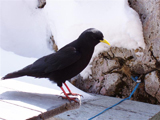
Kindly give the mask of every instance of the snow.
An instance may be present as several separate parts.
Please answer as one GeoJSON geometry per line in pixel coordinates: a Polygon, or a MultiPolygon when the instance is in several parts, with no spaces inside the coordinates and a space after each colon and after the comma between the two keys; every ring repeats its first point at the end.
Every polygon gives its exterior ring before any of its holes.
{"type": "Polygon", "coordinates": [[[0,47],[8,51],[11,51],[19,55],[29,57],[34,57],[38,58],[50,53],[54,51],[49,50],[47,44],[47,39],[49,39],[51,32],[48,25],[45,15],[45,11],[43,10],[36,9],[37,3],[38,5],[38,0],[1,0],[1,17],[0,21],[1,33],[0,47]]]}
{"type": "MultiPolygon", "coordinates": [[[[100,30],[104,34],[104,38],[110,42],[111,46],[123,47],[129,49],[135,49],[139,47],[145,48],[144,38],[143,40],[142,26],[138,15],[133,9],[129,7],[127,0],[90,0],[86,1],[82,0],[47,0],[47,3],[44,9],[37,9],[38,0],[0,0],[0,10],[1,14],[0,19],[0,51],[1,55],[0,62],[0,76],[3,76],[8,73],[20,69],[33,62],[38,58],[53,52],[50,48],[49,39],[52,33],[59,49],[60,48],[74,40],[85,30],[89,28],[96,28],[100,30]]],[[[18,80],[52,88],[59,89],[56,85],[45,79],[37,79],[30,77],[23,77],[15,79],[18,80]]],[[[96,47],[93,57],[99,54],[98,53],[108,49],[110,47],[103,43],[99,43],[96,47]]],[[[90,65],[81,73],[86,79],[91,72],[90,65]]],[[[74,87],[70,83],[69,87],[70,86],[74,87]]]]}
{"type": "MultiPolygon", "coordinates": [[[[109,41],[112,46],[123,47],[130,49],[134,48],[135,49],[139,47],[140,47],[144,48],[145,46],[142,33],[142,26],[139,18],[137,13],[131,8],[128,5],[127,0],[91,0],[87,1],[79,0],[68,0],[71,2],[59,0],[61,1],[57,1],[49,0],[47,2],[46,9],[48,12],[48,17],[52,22],[53,20],[54,26],[50,28],[52,28],[56,29],[55,38],[59,48],[63,47],[66,44],[76,39],[80,34],[80,33],[86,29],[91,27],[96,28],[103,32],[104,36],[105,39],[109,41]]],[[[103,46],[103,48],[102,45],[96,50],[98,50],[102,48],[104,51],[104,47],[108,45],[103,46]]]]}

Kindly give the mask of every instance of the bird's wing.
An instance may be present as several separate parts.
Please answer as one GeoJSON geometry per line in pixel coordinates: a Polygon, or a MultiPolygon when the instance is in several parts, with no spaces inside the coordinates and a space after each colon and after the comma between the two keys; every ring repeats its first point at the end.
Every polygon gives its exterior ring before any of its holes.
{"type": "Polygon", "coordinates": [[[81,55],[76,49],[75,47],[66,47],[56,53],[55,55],[51,57],[46,61],[49,66],[46,68],[45,72],[51,72],[53,71],[62,69],[69,66],[74,63],[78,60],[80,59],[81,55]]]}
{"type": "Polygon", "coordinates": [[[32,70],[34,70],[38,72],[42,72],[47,73],[62,69],[69,66],[74,63],[79,59],[80,59],[81,55],[76,49],[77,48],[71,47],[66,47],[56,53],[50,54],[52,55],[45,56],[41,58],[32,64],[32,70]]]}

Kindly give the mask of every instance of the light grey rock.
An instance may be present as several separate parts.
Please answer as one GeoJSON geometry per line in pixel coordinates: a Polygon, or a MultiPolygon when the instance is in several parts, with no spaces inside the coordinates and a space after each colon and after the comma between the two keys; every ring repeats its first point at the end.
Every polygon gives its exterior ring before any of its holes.
{"type": "Polygon", "coordinates": [[[152,72],[146,75],[145,78],[145,89],[147,93],[154,97],[156,97],[156,95],[159,89],[160,84],[159,79],[157,75],[157,72],[155,71],[153,72],[152,72]]]}
{"type": "Polygon", "coordinates": [[[92,73],[88,79],[84,79],[80,77],[75,81],[75,85],[81,89],[85,91],[90,92],[106,95],[114,96],[123,98],[128,97],[131,92],[136,84],[131,78],[132,75],[133,77],[142,75],[143,77],[141,78],[142,82],[136,92],[131,99],[156,104],[160,104],[160,0],[128,0],[131,7],[138,12],[139,15],[142,22],[143,32],[144,38],[146,45],[145,49],[139,48],[135,50],[129,50],[122,48],[115,47],[111,47],[109,50],[99,54],[98,57],[94,58],[91,69],[92,73]],[[111,80],[108,79],[113,79],[111,80]]]}
{"type": "Polygon", "coordinates": [[[115,89],[116,91],[116,87],[121,81],[121,79],[122,75],[115,73],[111,73],[113,74],[108,74],[103,77],[105,77],[104,84],[106,91],[107,92],[103,95],[110,95],[108,96],[114,95],[115,89]]]}
{"type": "Polygon", "coordinates": [[[44,7],[46,4],[46,0],[38,0],[38,8],[44,8],[44,7]]]}
{"type": "Polygon", "coordinates": [[[157,92],[156,97],[159,102],[160,100],[160,87],[159,90],[157,92]]]}

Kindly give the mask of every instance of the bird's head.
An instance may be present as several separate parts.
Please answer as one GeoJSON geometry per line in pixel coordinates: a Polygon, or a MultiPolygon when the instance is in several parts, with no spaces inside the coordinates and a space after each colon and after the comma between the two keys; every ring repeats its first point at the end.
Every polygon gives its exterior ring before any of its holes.
{"type": "Polygon", "coordinates": [[[90,28],[86,30],[81,34],[80,38],[81,37],[83,37],[87,38],[87,42],[89,42],[91,44],[95,44],[95,45],[99,43],[100,42],[106,43],[106,44],[110,45],[110,43],[106,40],[105,40],[103,35],[102,32],[94,28],[90,28]]]}

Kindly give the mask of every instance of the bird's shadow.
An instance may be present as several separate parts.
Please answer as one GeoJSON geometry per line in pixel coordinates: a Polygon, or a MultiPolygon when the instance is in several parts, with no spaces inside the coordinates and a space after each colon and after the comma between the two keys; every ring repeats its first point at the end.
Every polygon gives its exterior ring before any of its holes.
{"type": "Polygon", "coordinates": [[[18,91],[7,91],[1,94],[0,95],[0,100],[6,102],[13,104],[17,104],[19,106],[29,107],[26,105],[30,105],[35,106],[39,108],[48,110],[48,109],[56,107],[64,104],[70,101],[63,99],[62,99],[60,95],[48,94],[33,93],[18,91]]]}

